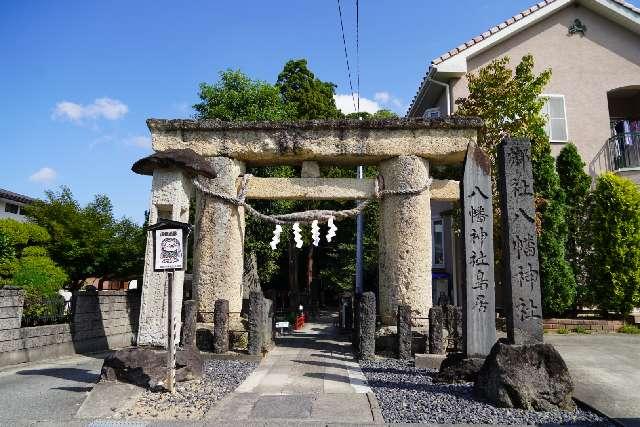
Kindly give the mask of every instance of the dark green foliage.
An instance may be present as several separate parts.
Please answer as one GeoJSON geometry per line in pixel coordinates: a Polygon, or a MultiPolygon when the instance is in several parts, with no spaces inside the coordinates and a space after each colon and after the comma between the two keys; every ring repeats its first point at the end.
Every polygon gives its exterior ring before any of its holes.
{"type": "Polygon", "coordinates": [[[101,195],[96,196],[93,201],[83,207],[79,205],[68,188],[62,187],[59,192],[47,191],[45,201],[37,201],[26,209],[27,215],[37,224],[46,230],[52,236],[46,247],[51,258],[64,269],[74,282],[91,276],[102,277],[128,277],[142,274],[145,245],[146,241],[143,229],[128,219],[116,220],[113,215],[111,202],[108,197],[101,195]]]}
{"type": "Polygon", "coordinates": [[[368,112],[355,112],[347,114],[345,118],[354,119],[364,119],[362,120],[375,119],[379,120],[386,119],[391,119],[398,118],[398,114],[386,109],[382,109],[372,114],[368,112]]]}
{"type": "Polygon", "coordinates": [[[201,119],[217,119],[227,121],[280,121],[294,118],[296,113],[294,105],[285,103],[278,88],[266,82],[252,80],[239,70],[228,70],[220,73],[220,78],[218,82],[212,85],[201,82],[199,96],[202,102],[192,106],[196,111],[196,118],[201,119]]]}
{"type": "Polygon", "coordinates": [[[295,110],[295,118],[300,120],[315,119],[328,119],[341,117],[342,113],[336,108],[335,102],[333,96],[335,93],[335,84],[319,80],[308,68],[306,59],[299,59],[288,61],[279,75],[275,86],[279,91],[285,104],[292,106],[295,110]]]}
{"type": "Polygon", "coordinates": [[[589,305],[593,302],[587,284],[587,273],[585,263],[585,258],[587,246],[587,225],[586,202],[592,178],[584,171],[585,164],[582,160],[575,145],[570,143],[563,147],[556,161],[556,165],[560,180],[561,186],[564,190],[566,195],[568,238],[566,244],[566,256],[572,268],[576,281],[576,306],[589,305]]]}
{"type": "Polygon", "coordinates": [[[634,182],[611,173],[605,173],[599,177],[589,205],[589,232],[591,247],[586,259],[586,263],[589,273],[588,285],[593,293],[593,300],[603,312],[615,312],[626,316],[636,306],[640,306],[640,191],[634,182]]]}

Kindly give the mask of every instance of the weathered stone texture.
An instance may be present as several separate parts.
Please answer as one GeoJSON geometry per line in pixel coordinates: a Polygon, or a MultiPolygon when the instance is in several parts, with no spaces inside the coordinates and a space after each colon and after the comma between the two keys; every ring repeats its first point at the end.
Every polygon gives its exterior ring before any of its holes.
{"type": "MultiPolygon", "coordinates": [[[[140,328],[138,338],[138,345],[145,345],[167,347],[167,280],[166,273],[153,271],[153,248],[152,235],[148,232],[142,288],[142,302],[140,314],[140,328]]],[[[192,184],[189,178],[178,169],[156,169],[153,173],[152,187],[149,214],[149,225],[155,224],[163,216],[174,221],[188,222],[189,215],[190,195],[192,191],[192,184]]],[[[181,313],[184,277],[184,271],[176,271],[174,275],[173,303],[176,308],[177,319],[181,319],[181,313]]],[[[181,325],[177,324],[177,331],[180,331],[181,325]]]]}
{"type": "Polygon", "coordinates": [[[444,354],[446,349],[443,338],[443,314],[441,306],[434,306],[429,309],[429,354],[444,354]]]}
{"type": "Polygon", "coordinates": [[[519,140],[504,140],[498,149],[500,171],[499,176],[499,184],[501,195],[502,229],[504,234],[503,262],[508,340],[514,344],[530,344],[543,343],[543,333],[540,276],[535,216],[532,165],[531,164],[531,149],[529,141],[519,140]]]}
{"type": "Polygon", "coordinates": [[[448,332],[447,341],[448,339],[448,344],[447,348],[453,351],[463,351],[463,322],[462,309],[461,307],[448,304],[442,307],[444,320],[444,324],[445,328],[448,332]]]}
{"type": "Polygon", "coordinates": [[[248,353],[252,355],[258,355],[262,353],[264,341],[263,328],[262,322],[263,324],[265,305],[263,302],[264,298],[261,293],[255,292],[251,292],[249,296],[249,326],[248,349],[248,353]]]}
{"type": "Polygon", "coordinates": [[[188,300],[184,302],[183,313],[184,320],[182,330],[182,346],[184,347],[188,346],[195,347],[196,345],[197,316],[197,302],[194,300],[188,300]]]}
{"type": "MultiPolygon", "coordinates": [[[[133,384],[156,391],[164,390],[168,373],[166,351],[155,350],[148,348],[133,347],[119,350],[107,356],[103,364],[101,372],[101,380],[110,381],[116,380],[133,384]]],[[[197,349],[193,347],[187,347],[176,352],[176,373],[175,378],[177,382],[193,380],[202,376],[203,368],[203,361],[197,349]]]]}
{"type": "Polygon", "coordinates": [[[376,305],[375,294],[372,292],[364,292],[358,299],[358,307],[357,311],[358,319],[357,323],[358,331],[358,358],[363,360],[372,359],[375,355],[376,314],[376,305]]]}
{"type": "Polygon", "coordinates": [[[243,298],[247,299],[251,292],[257,292],[262,293],[259,275],[258,271],[257,258],[255,253],[251,252],[250,254],[245,254],[244,260],[243,281],[243,298]]]}
{"type": "Polygon", "coordinates": [[[468,358],[462,353],[449,353],[442,363],[439,371],[435,378],[435,382],[450,383],[462,383],[473,382],[478,378],[478,373],[483,365],[485,359],[481,358],[468,358]]]}
{"type": "Polygon", "coordinates": [[[542,411],[553,411],[558,409],[571,410],[575,409],[575,404],[572,399],[573,384],[565,362],[555,348],[549,344],[519,345],[511,345],[498,342],[494,346],[481,369],[474,387],[475,396],[488,400],[496,406],[503,407],[542,411]]]}
{"type": "Polygon", "coordinates": [[[407,305],[399,305],[397,311],[397,355],[399,359],[410,359],[412,354],[412,330],[411,307],[407,305]]]}
{"type": "MultiPolygon", "coordinates": [[[[218,299],[225,299],[229,301],[229,310],[233,313],[240,313],[242,306],[243,249],[244,243],[244,211],[242,207],[233,206],[213,197],[197,191],[196,198],[196,232],[194,248],[194,292],[199,303],[199,321],[213,322],[214,303],[218,299]]],[[[219,173],[215,179],[200,179],[208,189],[233,196],[237,195],[236,179],[244,172],[244,167],[241,163],[225,157],[211,158],[212,166],[219,173]]]]}
{"type": "Polygon", "coordinates": [[[226,353],[229,349],[229,301],[220,299],[215,302],[214,313],[214,325],[213,348],[214,353],[219,354],[226,353]]]}
{"type": "MultiPolygon", "coordinates": [[[[396,306],[403,304],[410,305],[419,317],[425,317],[432,304],[431,269],[431,234],[430,193],[428,189],[419,194],[411,195],[387,195],[380,201],[379,266],[379,280],[380,314],[384,325],[395,325],[396,306]]],[[[413,156],[400,156],[381,163],[379,170],[384,182],[384,190],[403,190],[421,188],[429,181],[429,162],[425,159],[413,156]]]]}
{"type": "Polygon", "coordinates": [[[493,219],[491,163],[489,158],[481,149],[470,143],[465,161],[464,177],[461,184],[464,244],[465,250],[465,276],[463,305],[464,309],[464,351],[468,357],[483,357],[488,354],[496,340],[495,315],[494,247],[493,242],[493,219]]]}
{"type": "Polygon", "coordinates": [[[482,121],[475,118],[447,118],[435,120],[329,121],[318,121],[283,123],[232,123],[215,121],[167,120],[148,119],[147,123],[152,134],[153,147],[155,151],[189,148],[204,156],[228,156],[253,165],[284,164],[297,164],[306,160],[347,165],[372,164],[401,155],[413,155],[444,162],[462,162],[468,143],[477,140],[477,128],[482,127],[482,121]]]}

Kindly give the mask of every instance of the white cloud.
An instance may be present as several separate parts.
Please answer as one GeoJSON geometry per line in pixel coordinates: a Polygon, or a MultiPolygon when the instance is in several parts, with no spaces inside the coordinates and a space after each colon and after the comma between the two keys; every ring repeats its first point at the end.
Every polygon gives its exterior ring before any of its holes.
{"type": "Polygon", "coordinates": [[[57,172],[53,169],[49,167],[44,167],[32,174],[29,178],[30,181],[40,183],[49,184],[53,182],[57,176],[57,172]]]}
{"type": "MultiPolygon", "coordinates": [[[[354,107],[354,102],[351,94],[335,94],[334,98],[337,108],[345,114],[356,112],[356,110],[354,107]]],[[[381,108],[378,102],[360,96],[360,111],[365,112],[374,113],[381,109],[381,108]]],[[[357,94],[353,94],[356,98],[357,101],[357,94]]]]}
{"type": "Polygon", "coordinates": [[[392,109],[400,109],[404,106],[402,100],[385,91],[381,92],[374,93],[374,99],[386,107],[392,109]]]}
{"type": "Polygon", "coordinates": [[[152,144],[151,142],[151,138],[148,136],[135,136],[128,138],[125,140],[126,144],[131,145],[142,148],[151,148],[152,144]]]}
{"type": "Polygon", "coordinates": [[[54,119],[68,120],[73,122],[80,123],[86,119],[98,119],[103,118],[109,120],[116,120],[122,118],[128,111],[128,106],[120,101],[115,99],[105,97],[96,99],[91,104],[83,105],[67,101],[63,101],[56,104],[52,117],[54,119]]]}
{"type": "Polygon", "coordinates": [[[391,100],[391,95],[387,92],[376,92],[374,95],[374,100],[375,100],[383,104],[389,102],[390,98],[391,100]]]}

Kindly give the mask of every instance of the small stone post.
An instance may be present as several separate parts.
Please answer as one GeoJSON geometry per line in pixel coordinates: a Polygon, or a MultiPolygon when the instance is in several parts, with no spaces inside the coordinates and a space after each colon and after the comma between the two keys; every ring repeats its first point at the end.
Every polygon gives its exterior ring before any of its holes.
{"type": "Polygon", "coordinates": [[[530,141],[522,140],[504,140],[498,148],[499,164],[499,184],[501,199],[502,220],[504,236],[503,264],[506,298],[507,330],[509,342],[513,344],[533,344],[542,343],[543,335],[540,280],[535,218],[533,182],[530,141]]]}
{"type": "Polygon", "coordinates": [[[359,296],[357,314],[358,312],[358,342],[357,351],[359,359],[364,360],[373,359],[375,356],[375,339],[376,317],[376,305],[375,294],[372,292],[365,292],[359,296]]]}
{"type": "Polygon", "coordinates": [[[215,354],[223,354],[229,351],[229,302],[226,300],[220,299],[215,301],[214,310],[214,328],[213,349],[215,354]]]}
{"type": "MultiPolygon", "coordinates": [[[[244,208],[235,206],[197,190],[196,195],[196,232],[194,246],[194,275],[193,282],[194,292],[199,303],[199,318],[205,322],[213,322],[214,303],[218,299],[225,299],[229,301],[229,310],[233,313],[240,313],[242,308],[242,288],[244,259],[243,255],[244,239],[244,208]]],[[[237,196],[237,179],[244,171],[244,166],[241,162],[225,157],[216,157],[209,159],[218,176],[213,179],[201,178],[202,184],[212,191],[222,193],[233,197],[237,196]]]]}
{"type": "Polygon", "coordinates": [[[248,349],[248,353],[251,355],[260,355],[263,347],[263,324],[264,315],[263,311],[265,308],[263,301],[263,296],[258,292],[251,292],[249,298],[249,326],[248,349]]]}
{"type": "MultiPolygon", "coordinates": [[[[390,194],[383,197],[380,203],[379,266],[379,303],[382,323],[386,325],[395,325],[397,305],[407,304],[421,317],[426,316],[432,304],[431,268],[432,270],[431,238],[430,189],[418,194],[390,194]]],[[[384,190],[397,191],[417,189],[424,187],[429,181],[429,165],[428,160],[415,156],[399,156],[380,163],[380,171],[384,184],[384,190]]]]}
{"type": "Polygon", "coordinates": [[[399,305],[397,313],[397,353],[398,359],[410,359],[412,354],[412,330],[411,311],[411,307],[407,305],[399,305]]]}
{"type": "Polygon", "coordinates": [[[186,300],[183,305],[183,311],[184,321],[182,329],[182,346],[186,348],[187,347],[196,347],[197,315],[197,302],[193,300],[186,300]]]}
{"type": "Polygon", "coordinates": [[[443,340],[443,314],[441,306],[434,306],[429,311],[429,354],[445,354],[446,350],[443,340]]]}
{"type": "Polygon", "coordinates": [[[489,157],[471,142],[468,147],[465,162],[463,181],[461,183],[461,197],[463,208],[463,229],[465,253],[465,295],[463,302],[464,353],[471,358],[486,357],[496,341],[495,312],[494,253],[493,244],[493,217],[491,171],[491,163],[489,157]]]}

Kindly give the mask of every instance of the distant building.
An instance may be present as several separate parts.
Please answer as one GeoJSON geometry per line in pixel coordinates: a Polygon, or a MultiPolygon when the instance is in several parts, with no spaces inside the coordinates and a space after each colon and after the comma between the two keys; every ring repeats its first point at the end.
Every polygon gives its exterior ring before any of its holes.
{"type": "Polygon", "coordinates": [[[24,214],[23,207],[34,202],[36,199],[0,188],[0,219],[9,218],[23,222],[27,221],[27,218],[24,214]]]}

